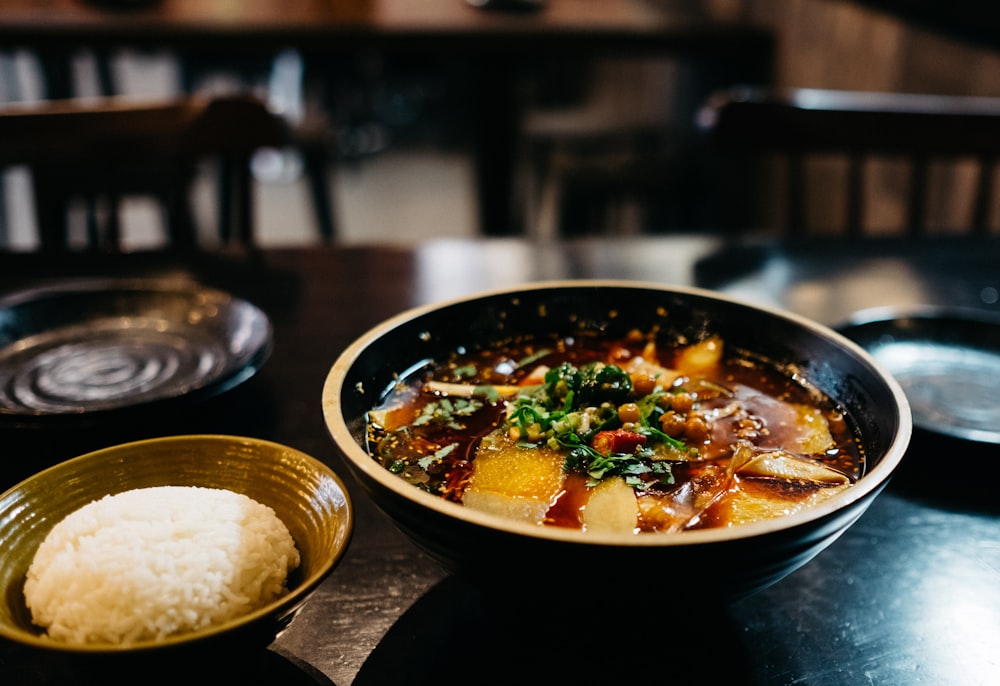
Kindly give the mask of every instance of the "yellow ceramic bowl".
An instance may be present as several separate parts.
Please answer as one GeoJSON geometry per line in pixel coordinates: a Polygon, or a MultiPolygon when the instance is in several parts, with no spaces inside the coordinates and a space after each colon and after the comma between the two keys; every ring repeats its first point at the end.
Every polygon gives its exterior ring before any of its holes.
{"type": "Polygon", "coordinates": [[[233,647],[266,646],[289,621],[320,583],[328,576],[345,553],[353,530],[353,509],[346,489],[338,476],[319,460],[284,445],[252,438],[215,435],[189,435],[145,440],[105,448],[61,463],[28,478],[0,496],[0,636],[30,648],[83,655],[147,654],[172,649],[210,646],[212,651],[233,647]],[[290,530],[301,556],[300,567],[291,574],[288,594],[264,607],[216,627],[153,642],[128,645],[67,645],[44,638],[42,630],[32,623],[22,592],[27,570],[41,542],[54,525],[75,510],[96,499],[126,490],[165,485],[222,488],[241,493],[271,507],[290,530]]]}

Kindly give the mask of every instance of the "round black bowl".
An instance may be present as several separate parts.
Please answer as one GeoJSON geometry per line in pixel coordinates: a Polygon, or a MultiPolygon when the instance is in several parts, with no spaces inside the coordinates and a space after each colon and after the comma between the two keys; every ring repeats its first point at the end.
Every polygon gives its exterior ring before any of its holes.
{"type": "Polygon", "coordinates": [[[771,585],[808,562],[854,523],[882,490],[904,454],[912,431],[909,407],[900,386],[857,344],[823,326],[793,314],[754,306],[707,291],[628,282],[566,280],[486,293],[407,311],[370,330],[347,348],[334,363],[325,382],[322,402],[329,433],[363,487],[400,530],[447,569],[493,589],[508,589],[518,596],[533,588],[560,597],[597,584],[604,588],[669,579],[695,581],[707,596],[731,600],[771,585]],[[365,416],[399,375],[425,360],[444,357],[459,346],[474,348],[514,334],[567,334],[593,328],[617,338],[634,328],[648,330],[660,326],[664,335],[698,339],[709,333],[721,335],[729,348],[738,348],[772,361],[827,394],[854,419],[867,460],[866,472],[854,486],[820,505],[783,518],[742,526],[657,535],[607,535],[514,522],[450,502],[422,491],[387,471],[365,451],[365,416]]]}

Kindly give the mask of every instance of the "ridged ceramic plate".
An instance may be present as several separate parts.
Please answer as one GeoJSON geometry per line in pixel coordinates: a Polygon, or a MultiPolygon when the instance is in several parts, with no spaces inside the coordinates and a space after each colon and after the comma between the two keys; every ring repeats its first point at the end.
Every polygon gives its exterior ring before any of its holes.
{"type": "Polygon", "coordinates": [[[991,312],[932,308],[921,308],[907,311],[876,309],[858,313],[839,331],[864,347],[902,386],[911,406],[914,425],[926,430],[967,440],[1000,444],[1000,398],[997,394],[997,383],[1000,378],[1000,318],[991,312]]]}
{"type": "Polygon", "coordinates": [[[258,370],[270,353],[272,330],[267,316],[254,305],[225,293],[186,282],[99,280],[68,283],[19,292],[0,299],[0,422],[35,423],[51,417],[94,418],[123,409],[141,407],[169,400],[197,400],[216,395],[248,379],[258,370]]]}

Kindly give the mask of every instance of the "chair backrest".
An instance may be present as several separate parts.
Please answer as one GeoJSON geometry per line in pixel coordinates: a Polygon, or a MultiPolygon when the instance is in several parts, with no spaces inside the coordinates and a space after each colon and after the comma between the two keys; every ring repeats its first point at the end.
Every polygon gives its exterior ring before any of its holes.
{"type": "Polygon", "coordinates": [[[988,233],[994,212],[994,166],[1000,154],[1000,98],[836,91],[812,89],[760,90],[741,88],[715,93],[699,113],[699,122],[722,165],[720,173],[724,184],[722,223],[733,229],[745,230],[760,222],[752,206],[769,192],[759,184],[767,178],[766,172],[783,165],[785,192],[772,194],[771,198],[784,196],[783,219],[772,220],[787,232],[808,232],[809,203],[817,198],[817,189],[811,184],[809,159],[841,157],[844,182],[831,184],[829,168],[819,193],[830,196],[838,186],[846,200],[839,211],[845,233],[856,236],[885,231],[887,227],[875,225],[867,207],[881,194],[896,194],[900,199],[902,219],[891,230],[913,236],[932,230],[988,233]],[[935,165],[962,164],[968,174],[953,173],[951,190],[959,183],[967,187],[950,195],[970,198],[968,208],[942,220],[952,225],[934,228],[945,212],[931,213],[930,198],[934,195],[935,165]],[[903,173],[906,177],[873,190],[874,167],[881,162],[882,177],[890,170],[903,173]]]}
{"type": "Polygon", "coordinates": [[[70,197],[107,198],[112,204],[108,217],[110,226],[95,229],[91,241],[110,249],[118,248],[117,200],[132,193],[156,195],[165,213],[169,242],[179,247],[193,247],[196,239],[190,207],[190,191],[198,162],[216,158],[230,170],[219,190],[221,239],[252,243],[252,187],[249,166],[250,154],[263,147],[278,147],[287,143],[288,133],[285,123],[254,98],[240,96],[219,98],[188,97],[162,102],[148,103],[118,98],[80,99],[8,106],[0,110],[0,167],[20,165],[31,169],[41,249],[58,250],[67,248],[66,217],[70,197]]]}

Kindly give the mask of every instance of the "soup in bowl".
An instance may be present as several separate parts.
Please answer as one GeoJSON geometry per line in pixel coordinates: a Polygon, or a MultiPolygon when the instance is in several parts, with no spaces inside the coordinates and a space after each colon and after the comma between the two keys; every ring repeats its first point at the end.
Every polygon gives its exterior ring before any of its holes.
{"type": "Polygon", "coordinates": [[[331,436],[362,485],[398,527],[444,567],[492,590],[558,586],[561,595],[583,592],[594,583],[623,584],[654,575],[687,580],[725,600],[739,597],[773,584],[814,557],[861,516],[884,486],[905,452],[911,429],[909,410],[899,386],[859,347],[823,326],[790,313],[758,307],[706,291],[627,282],[571,281],[489,292],[407,311],[370,330],[346,349],[331,367],[323,390],[323,410],[331,436]]]}

